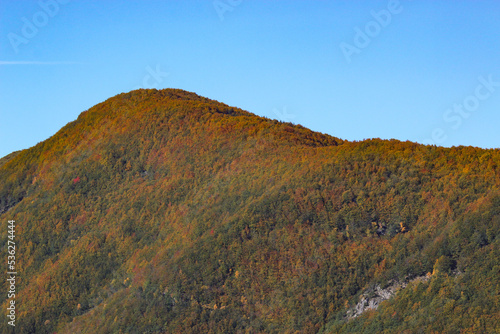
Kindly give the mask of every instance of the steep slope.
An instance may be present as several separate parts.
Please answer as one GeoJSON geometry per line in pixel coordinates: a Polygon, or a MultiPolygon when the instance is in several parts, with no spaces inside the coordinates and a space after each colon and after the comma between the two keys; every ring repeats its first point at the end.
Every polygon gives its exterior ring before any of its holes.
{"type": "MultiPolygon", "coordinates": [[[[267,119],[181,90],[138,90],[112,98],[86,111],[43,143],[0,160],[0,220],[16,220],[16,242],[18,246],[17,330],[28,333],[197,332],[298,332],[377,330],[407,329],[402,321],[409,318],[421,328],[445,332],[455,317],[467,310],[471,315],[453,323],[456,328],[474,331],[478,325],[488,331],[499,327],[495,320],[500,308],[498,280],[499,206],[499,151],[460,147],[447,149],[393,141],[373,140],[351,143],[294,125],[267,119]],[[423,275],[434,272],[429,281],[405,290],[373,312],[347,322],[345,313],[363,291],[375,285],[423,275]],[[390,313],[393,308],[407,311],[397,315],[390,313]],[[430,323],[427,315],[437,310],[434,320],[430,323]]],[[[2,233],[2,246],[7,244],[7,235],[2,233]]],[[[9,325],[3,322],[0,328],[4,333],[9,325]]]]}

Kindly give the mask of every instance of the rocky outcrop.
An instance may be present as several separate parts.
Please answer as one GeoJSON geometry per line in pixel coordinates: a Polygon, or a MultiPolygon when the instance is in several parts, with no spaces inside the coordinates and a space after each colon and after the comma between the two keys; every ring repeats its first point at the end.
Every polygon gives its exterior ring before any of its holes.
{"type": "Polygon", "coordinates": [[[406,282],[402,282],[392,281],[390,283],[386,288],[382,289],[380,285],[376,285],[375,288],[369,290],[362,294],[358,303],[352,308],[347,312],[346,316],[348,320],[352,319],[357,317],[368,310],[377,309],[381,302],[389,299],[396,294],[398,290],[406,288],[409,283],[421,281],[424,282],[428,280],[431,276],[420,276],[406,282]]]}

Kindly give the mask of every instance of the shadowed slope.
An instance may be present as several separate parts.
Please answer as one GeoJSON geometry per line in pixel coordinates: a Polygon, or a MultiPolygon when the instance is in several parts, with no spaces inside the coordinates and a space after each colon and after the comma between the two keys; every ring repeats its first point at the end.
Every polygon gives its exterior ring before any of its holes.
{"type": "MultiPolygon", "coordinates": [[[[425,330],[444,331],[463,310],[473,310],[488,331],[496,325],[491,319],[500,310],[497,298],[475,292],[473,285],[494,274],[488,271],[469,271],[481,265],[481,255],[498,248],[499,151],[461,147],[448,149],[378,139],[351,143],[295,125],[270,120],[181,90],[141,90],[115,96],[86,111],[51,138],[0,162],[0,200],[4,208],[1,220],[16,219],[20,280],[18,284],[18,328],[23,332],[49,333],[174,332],[290,332],[315,333],[323,329],[393,328],[404,331],[401,319],[412,315],[402,314],[400,320],[389,323],[392,315],[384,308],[378,323],[361,316],[348,324],[342,316],[367,287],[435,272],[428,284],[427,300],[421,302],[423,315],[438,309],[445,298],[439,289],[454,289],[458,284],[469,291],[468,299],[455,305],[431,324],[415,321],[425,330]],[[469,282],[453,278],[457,271],[471,275],[469,282]],[[475,309],[477,301],[488,301],[490,307],[475,309]]],[[[457,328],[475,329],[475,320],[464,318],[457,328]]],[[[498,283],[490,281],[485,291],[498,291],[498,283]]],[[[493,257],[485,265],[499,264],[493,257]]]]}

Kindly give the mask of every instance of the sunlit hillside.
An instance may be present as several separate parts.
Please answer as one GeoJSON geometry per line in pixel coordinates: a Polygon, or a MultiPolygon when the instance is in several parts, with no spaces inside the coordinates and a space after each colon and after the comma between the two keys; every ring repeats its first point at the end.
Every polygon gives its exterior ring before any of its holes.
{"type": "MultiPolygon", "coordinates": [[[[0,159],[0,220],[4,227],[0,242],[7,255],[7,220],[16,221],[17,271],[17,333],[494,333],[500,330],[500,151],[466,147],[444,148],[383,139],[349,142],[293,124],[267,119],[185,91],[168,89],[164,90],[138,90],[116,96],[83,112],[79,117],[44,142],[0,159]],[[406,285],[376,308],[351,319],[347,315],[365,294],[400,282],[406,285]]],[[[1,321],[0,332],[8,333],[11,326],[1,321]]],[[[8,291],[8,282],[2,280],[1,291],[8,291]]],[[[6,311],[8,299],[1,306],[6,311]]]]}

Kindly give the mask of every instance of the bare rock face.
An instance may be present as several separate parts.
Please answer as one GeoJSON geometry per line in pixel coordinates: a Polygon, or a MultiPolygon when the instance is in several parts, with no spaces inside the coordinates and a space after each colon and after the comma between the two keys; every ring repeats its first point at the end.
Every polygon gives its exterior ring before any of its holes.
{"type": "Polygon", "coordinates": [[[400,282],[394,281],[390,282],[389,286],[383,289],[378,285],[362,294],[358,303],[352,308],[347,312],[346,316],[348,320],[352,319],[357,317],[363,313],[368,310],[377,309],[381,302],[389,299],[396,294],[397,290],[403,289],[407,287],[408,283],[415,282],[424,282],[428,280],[430,276],[419,276],[408,282],[400,282]]]}
{"type": "Polygon", "coordinates": [[[392,297],[398,289],[402,287],[402,283],[392,282],[387,288],[383,289],[378,285],[372,290],[364,293],[360,298],[360,300],[355,307],[347,312],[347,318],[350,319],[355,318],[363,313],[368,310],[377,309],[379,305],[382,301],[386,300],[392,297]]]}

